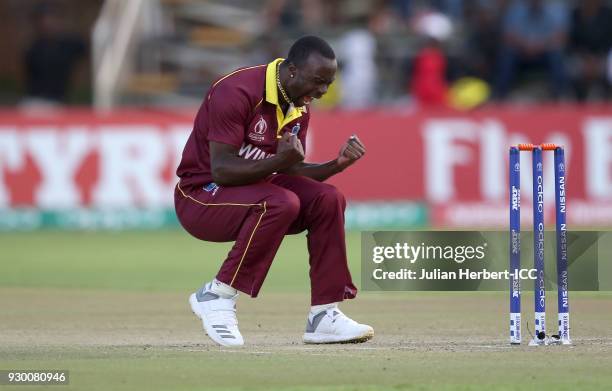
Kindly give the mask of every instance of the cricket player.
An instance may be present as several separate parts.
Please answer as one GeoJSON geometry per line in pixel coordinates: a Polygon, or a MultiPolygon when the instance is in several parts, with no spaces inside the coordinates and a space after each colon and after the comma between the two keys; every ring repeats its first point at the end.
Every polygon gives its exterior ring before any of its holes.
{"type": "Polygon", "coordinates": [[[175,190],[176,213],[183,227],[192,235],[201,240],[219,242],[236,241],[215,278],[206,283],[188,298],[192,309],[202,321],[205,331],[212,340],[223,346],[236,346],[245,344],[237,324],[236,303],[239,291],[253,297],[257,296],[284,236],[307,230],[311,287],[311,306],[303,339],[305,343],[364,342],[373,337],[373,328],[351,320],[338,309],[338,302],[356,297],[357,290],[352,281],[347,262],[344,228],[345,198],[335,187],[323,181],[347,168],[364,156],[365,147],[355,135],[340,147],[338,156],[325,163],[305,163],[304,159],[310,112],[308,105],[326,93],[335,76],[337,64],[334,52],[327,42],[315,36],[306,36],[293,43],[286,59],[280,58],[266,64],[239,69],[221,78],[211,86],[196,116],[193,129],[185,146],[177,173],[180,178],[175,190]]]}

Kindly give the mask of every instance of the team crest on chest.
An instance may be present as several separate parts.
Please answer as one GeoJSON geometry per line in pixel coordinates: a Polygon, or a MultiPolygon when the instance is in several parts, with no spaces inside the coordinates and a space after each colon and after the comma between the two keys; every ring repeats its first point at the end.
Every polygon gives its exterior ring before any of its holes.
{"type": "Polygon", "coordinates": [[[265,138],[264,134],[265,135],[268,126],[266,121],[264,120],[263,116],[260,116],[260,118],[255,124],[252,130],[248,135],[249,139],[254,140],[252,141],[260,142],[264,140],[265,138]]]}

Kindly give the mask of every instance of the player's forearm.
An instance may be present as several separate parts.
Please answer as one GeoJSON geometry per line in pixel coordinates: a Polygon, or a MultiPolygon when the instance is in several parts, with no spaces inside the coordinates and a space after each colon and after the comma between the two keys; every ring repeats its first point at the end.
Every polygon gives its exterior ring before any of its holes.
{"type": "Polygon", "coordinates": [[[250,160],[234,157],[224,159],[212,168],[212,173],[213,179],[217,184],[225,186],[237,186],[250,184],[258,182],[264,179],[275,172],[281,171],[289,165],[287,161],[280,156],[277,155],[266,159],[256,160],[250,160]]]}
{"type": "Polygon", "coordinates": [[[300,163],[293,166],[289,169],[282,171],[287,174],[305,176],[318,181],[325,181],[330,177],[342,171],[347,167],[338,164],[337,159],[336,159],[323,163],[300,163]]]}

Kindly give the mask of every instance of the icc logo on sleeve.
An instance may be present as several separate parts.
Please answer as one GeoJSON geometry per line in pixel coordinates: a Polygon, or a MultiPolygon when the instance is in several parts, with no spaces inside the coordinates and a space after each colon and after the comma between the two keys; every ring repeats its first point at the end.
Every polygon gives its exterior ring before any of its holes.
{"type": "Polygon", "coordinates": [[[248,136],[251,140],[259,142],[263,141],[265,137],[264,136],[266,132],[267,128],[267,124],[263,117],[264,116],[260,116],[260,119],[256,122],[252,131],[250,132],[248,136]]]}

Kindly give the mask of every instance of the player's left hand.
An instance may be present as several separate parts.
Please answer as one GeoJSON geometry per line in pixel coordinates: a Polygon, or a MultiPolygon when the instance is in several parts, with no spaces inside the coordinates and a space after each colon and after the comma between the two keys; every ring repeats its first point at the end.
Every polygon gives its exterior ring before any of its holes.
{"type": "Polygon", "coordinates": [[[343,168],[347,167],[351,165],[362,157],[366,153],[365,147],[356,135],[352,135],[342,147],[340,150],[337,160],[338,165],[339,165],[343,168]]]}

